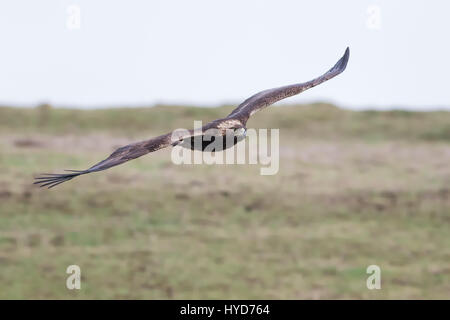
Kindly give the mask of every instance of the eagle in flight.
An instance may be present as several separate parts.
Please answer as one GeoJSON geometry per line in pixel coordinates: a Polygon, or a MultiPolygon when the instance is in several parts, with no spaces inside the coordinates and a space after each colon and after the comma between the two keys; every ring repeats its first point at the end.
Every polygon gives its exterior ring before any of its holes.
{"type": "Polygon", "coordinates": [[[212,121],[203,126],[200,130],[188,130],[181,132],[176,130],[172,132],[147,140],[130,144],[126,146],[118,148],[107,158],[103,160],[86,170],[65,170],[69,173],[59,174],[44,174],[36,178],[34,183],[42,187],[52,188],[62,183],[81,175],[104,170],[166,147],[179,145],[186,148],[195,149],[201,148],[202,152],[209,144],[215,142],[209,135],[206,139],[206,132],[214,131],[216,135],[222,138],[222,141],[227,140],[227,145],[223,149],[230,147],[245,138],[246,130],[246,123],[250,116],[268,106],[278,101],[298,94],[306,90],[316,86],[336,76],[345,70],[349,57],[349,48],[347,47],[344,54],[332,68],[322,75],[307,82],[279,87],[262,91],[248,98],[237,107],[226,117],[212,121]],[[233,140],[223,138],[231,133],[233,140]],[[195,143],[196,139],[201,139],[201,144],[195,143]]]}

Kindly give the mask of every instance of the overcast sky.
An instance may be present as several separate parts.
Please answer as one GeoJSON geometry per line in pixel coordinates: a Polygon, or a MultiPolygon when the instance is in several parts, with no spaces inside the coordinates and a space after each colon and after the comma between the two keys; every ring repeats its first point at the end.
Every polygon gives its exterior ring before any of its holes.
{"type": "Polygon", "coordinates": [[[283,102],[290,103],[318,101],[330,101],[347,108],[407,108],[411,109],[450,108],[450,86],[447,78],[450,70],[450,45],[448,40],[450,28],[450,1],[377,0],[317,1],[289,0],[255,1],[235,0],[146,1],[76,0],[16,0],[0,2],[0,103],[29,106],[46,101],[59,106],[95,107],[164,104],[216,105],[224,103],[238,103],[254,93],[268,88],[309,80],[330,68],[344,52],[346,46],[350,46],[351,52],[347,70],[337,78],[283,102]]]}

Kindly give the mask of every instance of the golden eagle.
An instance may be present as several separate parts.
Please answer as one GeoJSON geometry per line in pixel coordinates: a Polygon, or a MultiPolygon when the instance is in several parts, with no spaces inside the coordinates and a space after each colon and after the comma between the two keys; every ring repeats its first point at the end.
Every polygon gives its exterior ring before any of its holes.
{"type": "Polygon", "coordinates": [[[245,138],[246,128],[246,123],[250,116],[262,109],[278,101],[298,94],[308,89],[318,85],[336,76],[345,70],[349,57],[349,48],[347,47],[344,54],[332,68],[321,76],[307,82],[279,87],[262,91],[252,96],[244,101],[225,118],[215,120],[206,124],[199,130],[192,130],[181,132],[175,131],[147,140],[131,144],[117,149],[106,159],[98,163],[86,170],[65,170],[70,173],[58,174],[44,174],[36,178],[35,184],[50,188],[81,175],[104,170],[142,156],[146,154],[166,147],[170,145],[174,146],[179,144],[184,147],[194,149],[196,145],[195,139],[199,138],[203,140],[200,145],[201,151],[214,140],[209,137],[204,140],[205,132],[215,131],[217,135],[223,137],[231,132],[233,136],[232,144],[224,146],[224,148],[230,147],[239,141],[245,138]]]}

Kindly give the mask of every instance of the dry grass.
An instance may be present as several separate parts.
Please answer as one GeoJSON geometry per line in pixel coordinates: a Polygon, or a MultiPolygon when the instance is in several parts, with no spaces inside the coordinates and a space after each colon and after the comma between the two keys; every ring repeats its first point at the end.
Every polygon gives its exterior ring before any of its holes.
{"type": "MultiPolygon", "coordinates": [[[[448,230],[450,218],[450,150],[448,133],[449,114],[381,113],[357,113],[324,106],[315,113],[311,108],[287,109],[286,116],[279,108],[260,115],[248,124],[280,128],[281,157],[279,175],[259,176],[259,165],[218,166],[175,166],[170,161],[170,150],[164,150],[105,172],[82,177],[49,191],[32,187],[32,176],[43,171],[65,169],[82,169],[102,159],[117,146],[162,132],[159,123],[142,129],[145,114],[153,115],[155,110],[141,109],[137,115],[116,119],[119,110],[82,111],[45,109],[47,120],[39,120],[37,110],[18,110],[24,127],[17,127],[3,119],[0,128],[0,215],[2,222],[0,226],[0,298],[146,298],[256,298],[260,299],[381,298],[450,298],[450,236],[448,230]],[[66,266],[78,264],[82,271],[82,289],[77,291],[66,290],[66,266]],[[372,264],[380,265],[382,272],[382,290],[366,289],[366,267],[372,264]],[[130,128],[114,127],[118,121],[128,121],[130,128]]],[[[161,106],[159,119],[172,125],[191,126],[179,119],[213,117],[217,111],[190,108],[165,111],[161,106]]],[[[0,109],[0,114],[16,111],[0,109]]]]}

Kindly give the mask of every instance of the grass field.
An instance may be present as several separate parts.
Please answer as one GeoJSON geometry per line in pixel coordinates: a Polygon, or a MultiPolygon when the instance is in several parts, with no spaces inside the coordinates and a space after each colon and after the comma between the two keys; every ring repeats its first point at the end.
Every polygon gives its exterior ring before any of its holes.
{"type": "Polygon", "coordinates": [[[450,112],[369,111],[359,112],[343,110],[327,104],[273,107],[255,115],[246,125],[250,128],[280,128],[280,170],[276,176],[261,176],[256,165],[173,165],[170,159],[170,149],[163,150],[101,173],[84,176],[50,190],[32,186],[33,177],[42,172],[57,172],[63,169],[84,169],[109,155],[118,146],[164,133],[176,128],[191,128],[194,120],[210,120],[225,116],[233,107],[207,108],[160,106],[152,108],[85,110],[56,109],[46,105],[30,109],[0,107],[0,298],[76,299],[133,298],[142,299],[227,298],[246,299],[315,299],[450,298],[450,112]],[[66,267],[73,264],[79,265],[82,273],[81,290],[67,290],[66,285],[66,267]],[[373,263],[381,268],[382,290],[368,290],[366,268],[373,263]]]}

